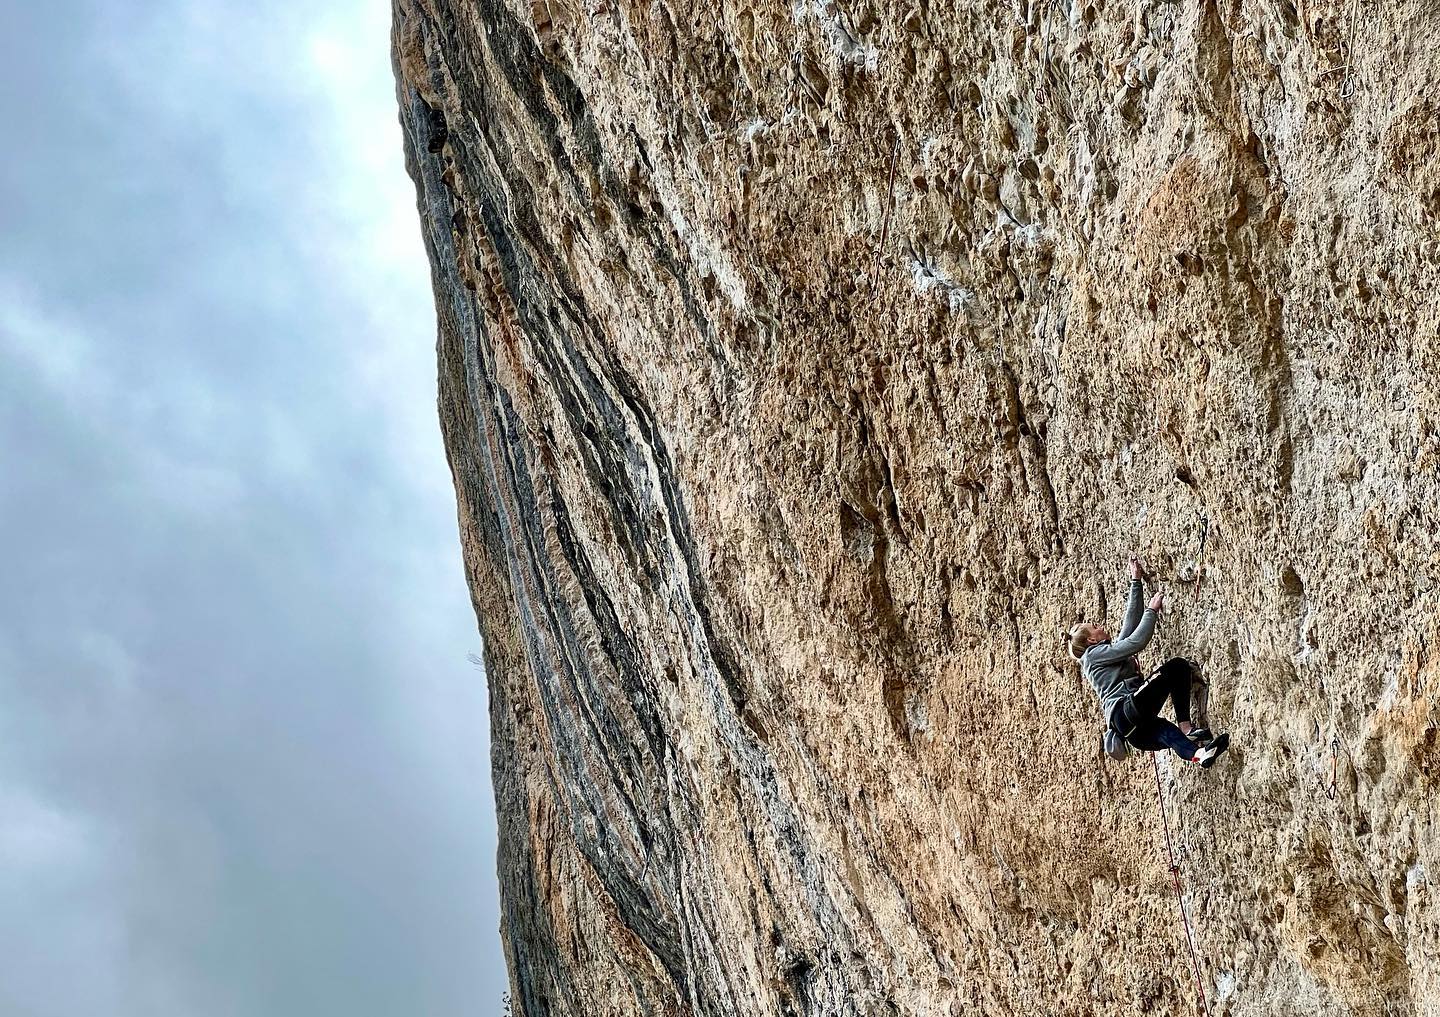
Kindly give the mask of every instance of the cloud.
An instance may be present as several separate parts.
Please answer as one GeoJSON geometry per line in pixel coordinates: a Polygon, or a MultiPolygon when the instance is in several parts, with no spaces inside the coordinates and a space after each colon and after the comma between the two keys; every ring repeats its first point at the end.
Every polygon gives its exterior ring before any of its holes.
{"type": "Polygon", "coordinates": [[[0,855],[7,907],[0,911],[0,1012],[28,1017],[97,1012],[117,1017],[462,1014],[496,1008],[505,985],[498,940],[484,679],[465,659],[479,644],[459,556],[454,504],[435,417],[434,309],[394,112],[386,2],[110,5],[74,0],[21,9],[0,48],[1,100],[17,154],[0,168],[0,455],[7,464],[0,520],[13,542],[0,592],[0,855]]]}
{"type": "Polygon", "coordinates": [[[23,975],[0,979],[0,1010],[8,1014],[43,1013],[25,991],[26,983],[70,984],[67,1003],[88,1008],[79,1012],[103,1012],[115,995],[116,971],[101,963],[87,969],[85,979],[76,979],[72,965],[78,956],[94,961],[115,956],[121,933],[105,897],[112,878],[106,866],[106,832],[85,815],[65,812],[13,785],[0,790],[0,895],[6,900],[6,921],[0,923],[0,949],[7,970],[23,975]],[[58,939],[74,952],[63,954],[51,949],[58,939]],[[34,935],[43,929],[45,938],[34,935]]]}

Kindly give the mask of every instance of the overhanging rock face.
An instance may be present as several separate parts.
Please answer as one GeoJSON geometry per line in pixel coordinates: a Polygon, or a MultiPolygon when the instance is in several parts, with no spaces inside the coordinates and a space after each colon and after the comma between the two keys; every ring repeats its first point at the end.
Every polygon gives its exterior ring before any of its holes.
{"type": "Polygon", "coordinates": [[[395,55],[402,122],[434,273],[439,318],[440,407],[491,688],[504,933],[518,1013],[540,1015],[996,1015],[1196,1012],[1197,987],[1166,859],[1151,761],[1101,762],[1097,703],[1061,650],[1060,633],[1078,619],[1118,621],[1126,556],[1144,554],[1173,600],[1146,663],[1179,652],[1205,665],[1211,718],[1237,746],[1210,772],[1162,760],[1159,768],[1210,1011],[1243,1014],[1440,1014],[1440,874],[1435,797],[1440,774],[1440,338],[1440,7],[1348,2],[937,5],[586,0],[396,0],[395,55]]]}

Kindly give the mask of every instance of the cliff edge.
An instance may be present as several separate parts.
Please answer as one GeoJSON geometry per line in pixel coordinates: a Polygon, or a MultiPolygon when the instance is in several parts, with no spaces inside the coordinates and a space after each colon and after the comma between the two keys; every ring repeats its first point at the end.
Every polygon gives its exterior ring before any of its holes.
{"type": "Polygon", "coordinates": [[[1440,6],[1313,1],[952,4],[655,0],[395,0],[394,55],[402,123],[434,276],[439,322],[439,406],[490,684],[504,938],[519,1015],[864,1015],[1197,1013],[1256,1015],[1440,1015],[1440,855],[1434,798],[1440,776],[1440,303],[1440,6]],[[1119,621],[1127,555],[1145,555],[1172,602],[1145,662],[1193,656],[1210,682],[1208,715],[1236,744],[1213,770],[1100,756],[1098,703],[1064,654],[1060,635],[1077,620],[1119,621]],[[1157,775],[1195,935],[1200,984],[1186,946],[1157,803],[1157,775]]]}

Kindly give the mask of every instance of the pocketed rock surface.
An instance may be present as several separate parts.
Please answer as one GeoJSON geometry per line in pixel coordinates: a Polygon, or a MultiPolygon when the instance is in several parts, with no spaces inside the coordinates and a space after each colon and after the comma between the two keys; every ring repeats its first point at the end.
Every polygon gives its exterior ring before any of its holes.
{"type": "Polygon", "coordinates": [[[1211,772],[1160,758],[1158,771],[1212,1015],[1440,1015],[1440,849],[1435,828],[1440,726],[1440,338],[1440,7],[1355,0],[965,5],[657,0],[396,0],[394,45],[401,118],[434,275],[439,321],[439,404],[491,693],[504,941],[519,1015],[872,1015],[1197,1013],[1196,978],[1178,917],[1150,757],[1103,761],[1097,703],[1061,650],[1060,633],[1079,619],[1119,621],[1128,555],[1142,554],[1172,601],[1144,663],[1187,654],[1204,665],[1212,726],[1231,730],[1236,746],[1211,772]]]}

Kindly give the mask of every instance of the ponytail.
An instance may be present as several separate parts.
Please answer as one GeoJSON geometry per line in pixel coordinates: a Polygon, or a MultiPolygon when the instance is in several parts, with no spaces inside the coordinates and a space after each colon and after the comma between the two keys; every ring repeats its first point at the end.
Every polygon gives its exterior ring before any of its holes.
{"type": "Polygon", "coordinates": [[[1064,638],[1068,652],[1072,660],[1079,662],[1089,645],[1090,625],[1081,623],[1074,626],[1065,634],[1064,638]]]}

